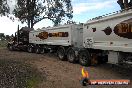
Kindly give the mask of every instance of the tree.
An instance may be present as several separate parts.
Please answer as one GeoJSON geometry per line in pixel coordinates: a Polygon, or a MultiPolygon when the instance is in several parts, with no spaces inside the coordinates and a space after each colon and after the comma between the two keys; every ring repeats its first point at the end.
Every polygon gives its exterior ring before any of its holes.
{"type": "Polygon", "coordinates": [[[61,21],[65,18],[63,17],[68,17],[68,19],[71,19],[73,17],[72,14],[72,9],[71,0],[17,0],[17,4],[14,10],[14,12],[15,16],[19,18],[22,23],[25,22],[27,23],[29,28],[33,28],[34,25],[40,21],[44,19],[49,19],[53,21],[54,23],[54,25],[56,25],[60,23],[61,23],[61,21]]]}
{"type": "Polygon", "coordinates": [[[0,14],[3,15],[5,15],[10,12],[8,11],[10,10],[8,4],[7,5],[7,0],[0,0],[0,14]]]}
{"type": "Polygon", "coordinates": [[[5,39],[8,40],[10,40],[10,36],[9,35],[5,35],[5,39]]]}
{"type": "Polygon", "coordinates": [[[129,0],[119,0],[116,2],[120,5],[121,9],[126,9],[132,7],[132,0],[130,0],[130,2],[127,1],[129,0]]]}
{"type": "Polygon", "coordinates": [[[5,38],[5,37],[4,33],[0,33],[0,40],[4,40],[5,38]]]}

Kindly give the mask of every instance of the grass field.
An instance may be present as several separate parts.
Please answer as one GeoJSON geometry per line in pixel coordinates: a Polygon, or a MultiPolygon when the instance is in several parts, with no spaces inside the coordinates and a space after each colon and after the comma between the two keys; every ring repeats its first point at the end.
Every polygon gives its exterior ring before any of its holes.
{"type": "Polygon", "coordinates": [[[6,40],[2,41],[0,39],[0,48],[8,46],[7,45],[8,41],[4,41],[6,40]]]}
{"type": "MultiPolygon", "coordinates": [[[[1,54],[0,55],[0,88],[37,88],[38,84],[40,83],[42,79],[41,74],[35,67],[32,67],[32,65],[27,63],[23,63],[26,61],[20,60],[21,61],[17,60],[6,58],[6,56],[10,55],[5,52],[1,54]]],[[[1,41],[0,39],[0,52],[2,52],[2,50],[6,48],[8,41],[1,41]]],[[[19,58],[19,56],[16,57],[19,58]]]]}
{"type": "Polygon", "coordinates": [[[34,68],[30,65],[26,63],[19,61],[15,61],[8,59],[9,60],[5,59],[0,59],[0,74],[1,72],[0,77],[1,78],[0,81],[1,81],[0,88],[37,88],[37,86],[41,81],[42,80],[41,73],[38,72],[36,68],[34,68]]]}

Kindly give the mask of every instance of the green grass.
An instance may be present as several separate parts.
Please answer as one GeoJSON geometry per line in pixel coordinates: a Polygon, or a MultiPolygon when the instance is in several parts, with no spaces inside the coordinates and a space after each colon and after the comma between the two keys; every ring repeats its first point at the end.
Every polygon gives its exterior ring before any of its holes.
{"type": "Polygon", "coordinates": [[[43,80],[42,74],[36,69],[38,68],[33,67],[29,64],[22,62],[15,61],[11,60],[0,59],[0,79],[1,77],[0,81],[3,82],[2,85],[0,84],[1,87],[4,88],[13,88],[11,87],[16,88],[37,88],[38,84],[41,83],[42,79],[43,80]]]}
{"type": "Polygon", "coordinates": [[[2,47],[6,47],[8,42],[8,41],[3,40],[2,42],[0,39],[0,49],[2,47]]]}
{"type": "Polygon", "coordinates": [[[33,77],[27,80],[27,88],[37,88],[38,83],[39,85],[40,79],[37,77],[33,77]]]}

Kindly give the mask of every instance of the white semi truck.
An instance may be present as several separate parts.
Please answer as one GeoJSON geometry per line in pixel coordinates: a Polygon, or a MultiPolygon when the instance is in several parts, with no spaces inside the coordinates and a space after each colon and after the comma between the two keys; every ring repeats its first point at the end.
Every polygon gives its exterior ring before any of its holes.
{"type": "MultiPolygon", "coordinates": [[[[44,53],[49,52],[57,52],[58,57],[62,60],[66,59],[67,58],[69,62],[73,63],[77,61],[82,65],[88,65],[106,62],[114,64],[132,64],[132,9],[129,9],[124,11],[119,11],[105,15],[97,17],[87,21],[86,23],[82,24],[68,24],[62,25],[55,27],[42,28],[41,30],[33,30],[29,32],[29,42],[28,40],[25,46],[26,46],[28,52],[44,53]]],[[[14,48],[14,44],[8,44],[8,48],[12,49],[12,45],[14,48]]]]}

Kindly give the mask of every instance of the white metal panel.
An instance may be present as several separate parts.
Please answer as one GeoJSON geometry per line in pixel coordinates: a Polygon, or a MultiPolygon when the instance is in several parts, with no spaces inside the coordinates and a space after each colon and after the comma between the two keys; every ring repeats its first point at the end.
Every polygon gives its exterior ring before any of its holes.
{"type": "Polygon", "coordinates": [[[80,25],[72,26],[72,34],[71,37],[72,35],[72,40],[74,47],[79,47],[77,48],[83,47],[83,24],[78,24],[80,25]]]}
{"type": "Polygon", "coordinates": [[[98,19],[88,21],[85,25],[84,23],[84,29],[83,34],[84,32],[83,39],[83,46],[86,48],[92,48],[96,49],[109,50],[119,51],[128,52],[132,52],[132,39],[130,39],[122,37],[119,36],[114,33],[114,27],[118,24],[126,20],[131,19],[132,19],[132,10],[131,10],[124,12],[113,15],[106,17],[105,17],[98,19]],[[113,30],[112,31],[110,35],[106,35],[104,31],[102,31],[108,27],[109,27],[113,30]],[[91,47],[88,47],[87,42],[86,44],[86,39],[90,39],[91,38],[93,42],[91,45],[91,47]],[[96,31],[94,32],[93,33],[93,28],[96,28],[96,31]]]}
{"type": "Polygon", "coordinates": [[[114,52],[110,51],[108,55],[108,63],[114,64],[118,64],[118,60],[119,56],[118,52],[114,52]]]}
{"type": "MultiPolygon", "coordinates": [[[[66,46],[73,45],[77,46],[79,45],[78,44],[82,44],[79,42],[83,42],[77,39],[79,37],[76,37],[80,35],[78,35],[78,31],[82,30],[82,26],[84,25],[70,24],[66,24],[68,25],[63,25],[55,27],[43,28],[43,30],[31,31],[29,34],[29,42],[31,43],[40,44],[55,45],[59,45],[66,46]],[[52,33],[56,33],[60,32],[58,33],[62,32],[65,33],[63,32],[68,32],[68,37],[50,37],[49,35],[47,39],[40,39],[39,37],[35,37],[40,33],[42,32],[48,32],[48,34],[52,33]],[[76,28],[80,27],[79,30],[76,28]],[[76,44],[77,44],[78,45],[74,45],[76,44]]],[[[81,37],[81,40],[83,40],[82,38],[84,37],[81,37]]]]}
{"type": "Polygon", "coordinates": [[[60,27],[53,27],[52,29],[50,28],[46,30],[48,33],[52,33],[63,32],[68,32],[68,35],[70,36],[66,37],[48,37],[48,39],[45,39],[45,43],[47,44],[54,45],[62,45],[66,46],[71,45],[71,30],[70,26],[62,26],[60,27]]]}

